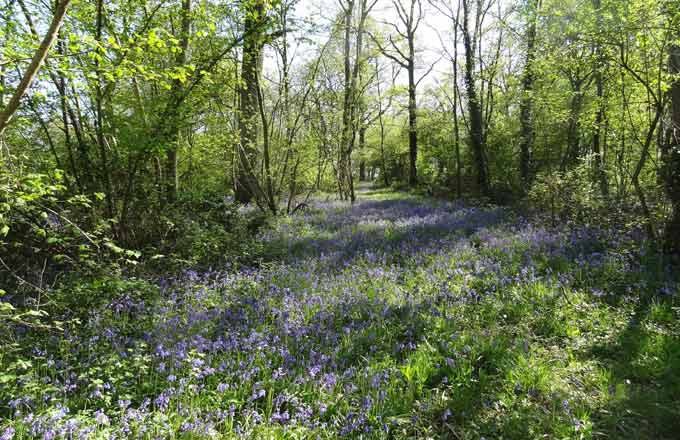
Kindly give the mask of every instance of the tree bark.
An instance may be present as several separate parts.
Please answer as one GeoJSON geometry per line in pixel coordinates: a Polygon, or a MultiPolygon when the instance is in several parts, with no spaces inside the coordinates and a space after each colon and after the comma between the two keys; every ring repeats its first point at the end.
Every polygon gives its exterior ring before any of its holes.
{"type": "MultiPolygon", "coordinates": [[[[608,185],[606,171],[604,165],[604,155],[602,150],[601,141],[602,126],[604,122],[605,112],[603,67],[604,69],[604,56],[600,42],[595,42],[596,62],[596,67],[594,73],[596,85],[597,109],[593,138],[594,171],[595,177],[599,185],[602,196],[608,196],[608,185]]],[[[601,0],[593,0],[593,4],[595,9],[597,25],[600,29],[602,22],[601,0]]]]}
{"type": "Polygon", "coordinates": [[[474,58],[475,54],[469,29],[469,0],[463,0],[463,21],[462,26],[465,55],[465,79],[468,98],[468,106],[470,129],[470,137],[472,150],[477,171],[477,182],[483,195],[490,195],[490,191],[485,152],[482,114],[474,77],[474,58]]]}
{"type": "Polygon", "coordinates": [[[522,95],[520,103],[520,123],[521,127],[520,142],[520,171],[522,182],[522,191],[525,192],[529,189],[532,180],[533,168],[534,130],[533,121],[533,95],[535,74],[534,73],[535,45],[538,9],[540,6],[540,0],[532,0],[529,2],[528,21],[528,25],[526,37],[526,55],[523,78],[522,79],[522,95]]]}
{"type": "Polygon", "coordinates": [[[672,44],[669,48],[669,71],[674,77],[671,85],[670,94],[671,103],[670,110],[670,125],[667,136],[667,142],[662,155],[665,176],[664,185],[672,206],[672,213],[665,227],[664,236],[664,248],[667,253],[680,256],[680,45],[672,44]]]}
{"type": "MultiPolygon", "coordinates": [[[[103,93],[102,86],[103,80],[99,57],[95,61],[96,78],[95,91],[95,129],[96,141],[100,151],[101,171],[105,197],[106,209],[106,214],[108,218],[114,218],[114,210],[113,191],[109,166],[108,153],[104,134],[103,121],[103,93]]],[[[96,9],[96,30],[95,39],[101,47],[104,15],[104,7],[103,0],[97,0],[96,9]]]]}
{"type": "Polygon", "coordinates": [[[381,83],[378,61],[376,57],[375,62],[375,69],[377,81],[376,86],[378,105],[378,120],[380,131],[380,137],[379,146],[381,165],[381,171],[383,182],[386,187],[390,185],[390,182],[387,167],[387,163],[384,146],[385,142],[385,131],[384,114],[386,110],[383,106],[382,102],[381,83]]]}
{"type": "Polygon", "coordinates": [[[257,99],[258,109],[262,124],[263,132],[263,157],[264,177],[266,192],[266,204],[272,214],[277,215],[277,207],[276,198],[274,192],[273,182],[271,169],[270,148],[269,129],[267,119],[265,114],[263,98],[259,81],[259,76],[256,76],[258,94],[257,99]]]}
{"type": "Polygon", "coordinates": [[[573,166],[578,160],[581,154],[580,136],[580,114],[582,109],[583,99],[581,84],[582,80],[577,78],[572,80],[572,96],[570,106],[570,111],[567,135],[567,148],[561,164],[561,171],[564,172],[569,166],[573,166]]]}
{"type": "Polygon", "coordinates": [[[343,111],[342,116],[342,130],[338,169],[339,175],[339,185],[341,198],[345,199],[349,197],[349,176],[351,173],[349,158],[351,154],[350,148],[352,124],[353,124],[351,108],[353,104],[354,95],[350,53],[351,47],[351,32],[352,18],[355,4],[353,0],[348,0],[344,8],[344,40],[343,55],[344,77],[343,111]]]}
{"type": "Polygon", "coordinates": [[[358,98],[357,84],[363,48],[363,37],[366,19],[369,13],[376,3],[374,0],[369,4],[367,0],[359,0],[359,21],[357,27],[354,48],[354,59],[352,63],[350,52],[351,48],[351,29],[353,12],[356,4],[354,0],[348,0],[344,7],[344,47],[343,51],[344,65],[344,89],[341,142],[339,160],[339,188],[345,199],[355,202],[355,196],[351,157],[354,147],[356,132],[356,109],[358,98]]]}
{"type": "MultiPolygon", "coordinates": [[[[173,119],[170,121],[168,129],[166,157],[164,179],[165,177],[165,199],[167,203],[173,203],[176,201],[179,184],[179,177],[177,169],[178,161],[178,149],[181,114],[179,108],[173,109],[173,119]]],[[[180,43],[180,48],[176,56],[175,63],[177,67],[182,67],[187,63],[191,25],[191,0],[182,0],[181,19],[181,26],[179,39],[180,43]]],[[[183,93],[183,83],[177,79],[173,81],[171,95],[178,97],[183,93]]],[[[175,101],[179,98],[173,98],[175,101]]]]}
{"type": "Polygon", "coordinates": [[[257,143],[259,131],[259,104],[258,77],[262,66],[263,26],[265,10],[263,0],[254,0],[246,11],[243,47],[239,111],[239,127],[240,141],[237,145],[238,169],[237,178],[235,184],[235,200],[241,203],[249,203],[253,198],[258,196],[258,187],[255,174],[257,155],[257,143]]]}
{"type": "Polygon", "coordinates": [[[458,74],[458,36],[460,13],[460,3],[458,3],[454,23],[454,38],[453,61],[453,114],[454,144],[456,167],[456,193],[459,200],[462,196],[462,165],[460,147],[460,135],[458,115],[458,101],[459,97],[458,74]]]}
{"type": "Polygon", "coordinates": [[[417,143],[417,114],[416,95],[415,72],[415,56],[413,34],[410,34],[409,43],[408,78],[408,90],[409,102],[408,106],[409,124],[409,177],[408,182],[411,187],[416,186],[418,182],[417,175],[417,154],[418,150],[417,143]]]}
{"type": "MultiPolygon", "coordinates": [[[[363,182],[367,180],[366,169],[366,163],[364,159],[362,159],[359,164],[359,182],[363,182]]],[[[363,150],[365,146],[365,135],[367,127],[363,125],[359,129],[359,151],[363,150]]]]}

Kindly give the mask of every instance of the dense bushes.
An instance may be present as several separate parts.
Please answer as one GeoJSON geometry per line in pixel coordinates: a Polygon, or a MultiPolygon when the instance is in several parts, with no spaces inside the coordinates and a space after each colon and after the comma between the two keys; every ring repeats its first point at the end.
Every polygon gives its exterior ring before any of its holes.
{"type": "Polygon", "coordinates": [[[158,238],[158,242],[149,244],[145,253],[149,255],[154,252],[160,255],[155,259],[161,263],[164,271],[168,271],[168,266],[178,269],[187,267],[198,268],[218,267],[243,263],[252,265],[261,255],[261,246],[253,239],[257,230],[267,222],[261,213],[241,207],[219,191],[214,190],[200,195],[191,194],[180,200],[161,220],[166,229],[158,238]]]}
{"type": "MultiPolygon", "coordinates": [[[[537,215],[547,217],[548,221],[554,225],[566,223],[575,227],[590,226],[628,231],[636,229],[648,229],[664,224],[664,206],[660,202],[652,206],[651,218],[646,218],[635,194],[612,190],[612,194],[604,195],[588,176],[592,174],[592,167],[585,161],[578,166],[563,172],[557,171],[539,174],[526,197],[527,207],[537,215]]],[[[663,196],[660,187],[650,186],[645,189],[650,200],[663,201],[663,196]]]]}
{"type": "Polygon", "coordinates": [[[25,174],[0,167],[0,266],[0,281],[7,295],[17,303],[39,306],[31,303],[33,294],[47,289],[69,273],[74,272],[84,275],[115,271],[128,260],[133,260],[140,254],[118,247],[111,238],[111,221],[95,220],[92,199],[82,195],[70,195],[60,172],[51,177],[43,174],[29,173],[25,174]]]}
{"type": "Polygon", "coordinates": [[[75,273],[80,277],[119,273],[123,267],[142,264],[135,273],[142,273],[147,269],[152,269],[162,262],[164,268],[192,267],[254,261],[259,255],[259,249],[253,238],[258,229],[267,222],[260,214],[241,209],[217,190],[194,196],[189,195],[166,209],[163,215],[152,215],[151,228],[145,229],[129,224],[121,225],[114,219],[105,219],[95,208],[96,203],[102,196],[96,193],[91,196],[73,195],[59,170],[52,177],[44,174],[15,172],[0,167],[0,280],[7,296],[9,291],[14,302],[21,302],[37,291],[45,290],[75,273]],[[135,242],[117,241],[117,231],[136,229],[135,242]],[[144,251],[126,249],[131,245],[144,251]]]}

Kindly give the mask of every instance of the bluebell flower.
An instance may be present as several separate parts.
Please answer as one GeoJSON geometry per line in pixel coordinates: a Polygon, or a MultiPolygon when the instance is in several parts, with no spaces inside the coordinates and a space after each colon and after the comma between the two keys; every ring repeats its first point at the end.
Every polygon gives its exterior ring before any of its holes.
{"type": "Polygon", "coordinates": [[[0,440],[11,440],[14,438],[15,432],[16,432],[14,428],[10,426],[6,428],[0,437],[0,440]]]}

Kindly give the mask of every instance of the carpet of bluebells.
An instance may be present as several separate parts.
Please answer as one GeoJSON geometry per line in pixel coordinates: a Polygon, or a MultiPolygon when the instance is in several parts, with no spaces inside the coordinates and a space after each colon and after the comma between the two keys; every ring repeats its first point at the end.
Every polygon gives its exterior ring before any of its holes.
{"type": "Polygon", "coordinates": [[[131,279],[120,285],[116,301],[91,309],[88,316],[74,324],[64,309],[64,332],[16,334],[16,344],[32,344],[29,356],[7,359],[0,353],[0,439],[252,438],[281,439],[387,439],[676,438],[680,430],[680,310],[677,277],[653,257],[639,233],[562,225],[556,228],[526,218],[509,208],[465,205],[376,191],[364,191],[353,206],[337,201],[316,201],[298,215],[283,218],[260,235],[269,257],[256,267],[184,273],[149,283],[131,279]]]}

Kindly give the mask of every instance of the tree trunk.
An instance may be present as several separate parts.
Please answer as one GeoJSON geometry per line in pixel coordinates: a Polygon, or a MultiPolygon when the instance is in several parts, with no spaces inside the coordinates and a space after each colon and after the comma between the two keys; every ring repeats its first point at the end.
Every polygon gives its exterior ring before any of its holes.
{"type": "MultiPolygon", "coordinates": [[[[109,166],[107,146],[104,133],[103,120],[103,85],[102,72],[100,66],[99,58],[95,58],[96,79],[95,92],[95,130],[96,140],[100,153],[102,181],[103,182],[106,206],[106,214],[108,218],[114,218],[114,210],[113,191],[109,166]]],[[[100,45],[102,40],[103,23],[104,15],[104,7],[103,0],[98,0],[96,6],[96,32],[95,39],[100,45]]]]}
{"type": "MultiPolygon", "coordinates": [[[[178,152],[179,134],[181,119],[181,113],[179,108],[176,107],[172,109],[172,116],[168,122],[166,131],[166,135],[163,140],[166,144],[166,157],[164,170],[165,198],[165,203],[175,203],[179,185],[177,168],[178,162],[178,152]]],[[[187,63],[188,55],[189,41],[191,29],[191,0],[182,0],[181,33],[179,37],[180,44],[180,48],[176,56],[175,63],[177,67],[182,67],[187,63]]],[[[171,95],[174,101],[178,101],[183,89],[182,83],[176,79],[172,84],[171,95]]]]}
{"type": "Polygon", "coordinates": [[[533,0],[529,3],[528,20],[528,27],[526,37],[527,48],[522,85],[523,90],[520,105],[521,142],[520,147],[520,171],[522,182],[522,191],[526,192],[529,188],[531,184],[533,171],[533,167],[532,163],[533,159],[534,135],[533,118],[533,93],[535,76],[533,71],[533,67],[535,55],[535,45],[538,9],[540,6],[540,0],[533,0]]]}
{"type": "MultiPolygon", "coordinates": [[[[604,57],[600,43],[597,42],[595,49],[597,55],[596,60],[596,68],[594,73],[596,85],[597,109],[593,138],[594,172],[597,181],[599,185],[602,196],[608,196],[608,185],[606,171],[604,165],[604,155],[602,150],[601,141],[602,126],[604,122],[605,111],[604,94],[604,80],[602,71],[604,66],[604,57]]],[[[600,29],[602,21],[601,4],[601,0],[593,0],[593,4],[596,10],[596,21],[600,29]]]]}
{"type": "Polygon", "coordinates": [[[576,164],[581,154],[580,137],[580,116],[583,98],[581,90],[581,80],[572,81],[572,96],[570,106],[570,112],[568,129],[567,134],[567,148],[561,164],[561,171],[564,172],[568,167],[576,164]]]}
{"type": "Polygon", "coordinates": [[[460,148],[460,135],[458,115],[458,101],[459,97],[458,74],[458,36],[460,12],[460,3],[458,3],[454,24],[454,38],[453,61],[453,114],[454,144],[456,167],[456,193],[459,200],[462,196],[462,175],[461,177],[462,166],[460,148]]]}
{"type": "MultiPolygon", "coordinates": [[[[365,144],[365,135],[367,127],[363,125],[359,128],[359,151],[363,151],[365,144]]],[[[362,182],[367,180],[366,169],[366,163],[364,159],[362,159],[359,164],[359,181],[362,182]]]]}
{"type": "Polygon", "coordinates": [[[0,113],[0,136],[1,136],[19,106],[21,99],[33,82],[41,66],[45,60],[51,46],[57,38],[59,29],[61,26],[68,6],[71,0],[62,0],[56,9],[54,15],[47,32],[39,47],[34,55],[19,84],[13,95],[10,99],[7,105],[0,113]]]}
{"type": "Polygon", "coordinates": [[[352,74],[350,53],[351,47],[351,29],[354,6],[354,0],[349,0],[344,8],[344,46],[343,51],[344,73],[344,85],[341,142],[338,168],[340,184],[340,191],[345,193],[340,195],[346,199],[349,195],[349,178],[351,171],[349,162],[352,125],[352,115],[351,108],[353,104],[354,91],[352,88],[352,74]]]}
{"type": "MultiPolygon", "coordinates": [[[[9,36],[11,31],[12,21],[9,17],[13,17],[13,3],[8,3],[2,11],[2,13],[5,17],[4,30],[4,38],[3,45],[7,45],[9,40],[9,36]]],[[[4,53],[0,51],[0,108],[3,108],[5,104],[5,89],[6,85],[5,82],[6,66],[5,61],[3,58],[4,53]]]]}
{"type": "Polygon", "coordinates": [[[680,45],[674,44],[669,47],[669,71],[674,77],[671,87],[670,94],[671,100],[669,132],[667,136],[668,140],[662,155],[665,175],[664,185],[672,206],[672,214],[666,225],[664,235],[664,245],[665,251],[676,256],[680,256],[680,75],[680,45]]]}
{"type": "Polygon", "coordinates": [[[259,77],[256,77],[257,83],[258,94],[257,98],[258,108],[263,128],[263,162],[266,193],[266,204],[272,214],[277,215],[277,207],[276,198],[274,194],[273,182],[271,170],[270,150],[269,129],[265,112],[263,98],[259,82],[259,77]]]}
{"type": "Polygon", "coordinates": [[[366,19],[375,2],[368,4],[366,0],[359,0],[359,19],[356,30],[356,38],[354,46],[354,56],[353,65],[350,58],[352,18],[356,0],[348,0],[344,7],[344,48],[343,52],[344,64],[344,91],[341,146],[341,151],[339,167],[340,171],[339,178],[344,180],[345,197],[349,198],[351,202],[355,202],[355,196],[351,157],[354,146],[356,134],[356,103],[358,98],[357,87],[363,47],[363,36],[366,19]]]}
{"type": "Polygon", "coordinates": [[[257,185],[255,172],[257,157],[257,143],[259,130],[258,83],[257,79],[262,66],[262,47],[263,43],[262,26],[265,11],[263,0],[255,0],[253,4],[247,8],[244,32],[240,95],[239,112],[239,124],[240,142],[236,145],[239,162],[237,177],[235,184],[235,198],[238,202],[247,203],[257,196],[257,185]]]}
{"type": "Polygon", "coordinates": [[[480,103],[478,99],[474,75],[474,50],[469,29],[469,0],[463,0],[463,40],[465,52],[465,79],[468,98],[468,105],[470,128],[471,145],[477,170],[477,182],[483,194],[490,195],[489,183],[485,155],[485,150],[483,130],[483,123],[480,103]]]}
{"type": "Polygon", "coordinates": [[[417,185],[417,130],[416,119],[417,115],[416,98],[415,69],[415,57],[413,35],[410,35],[409,42],[408,80],[409,81],[408,88],[409,101],[408,105],[409,125],[409,178],[408,180],[409,186],[413,187],[417,185]]]}

